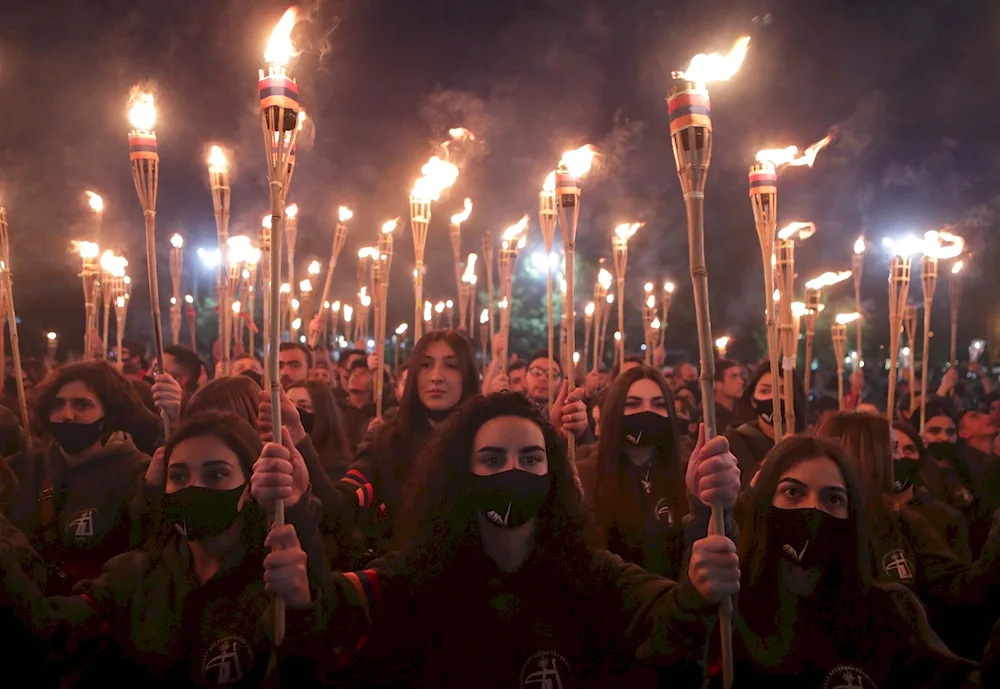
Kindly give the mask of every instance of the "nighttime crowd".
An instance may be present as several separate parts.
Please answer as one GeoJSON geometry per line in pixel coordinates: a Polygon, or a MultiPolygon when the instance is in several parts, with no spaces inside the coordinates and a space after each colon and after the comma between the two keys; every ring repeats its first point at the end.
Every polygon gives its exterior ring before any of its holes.
{"type": "Polygon", "coordinates": [[[919,432],[919,402],[904,373],[890,423],[879,381],[852,372],[843,409],[838,409],[835,374],[817,371],[808,397],[797,376],[795,425],[776,445],[773,425],[783,387],[766,364],[715,361],[715,405],[720,435],[706,440],[700,412],[699,370],[691,362],[664,363],[664,352],[627,355],[610,370],[578,370],[573,390],[557,357],[507,352],[501,335],[485,368],[466,334],[449,329],[426,332],[397,371],[385,366],[381,417],[373,399],[378,357],[362,348],[331,351],[286,341],[279,346],[282,437],[272,437],[272,406],[261,359],[249,352],[233,357],[231,376],[183,346],[166,347],[161,375],[139,341],[90,361],[25,363],[30,419],[21,419],[13,396],[0,409],[0,623],[11,686],[239,686],[722,687],[719,606],[731,599],[734,686],[855,687],[998,687],[1000,644],[1000,464],[993,447],[1000,424],[1000,396],[990,370],[973,363],[931,374],[923,432],[919,432]],[[724,508],[725,534],[711,527],[710,504],[724,508]],[[284,525],[272,525],[276,502],[284,501],[284,525]]]}

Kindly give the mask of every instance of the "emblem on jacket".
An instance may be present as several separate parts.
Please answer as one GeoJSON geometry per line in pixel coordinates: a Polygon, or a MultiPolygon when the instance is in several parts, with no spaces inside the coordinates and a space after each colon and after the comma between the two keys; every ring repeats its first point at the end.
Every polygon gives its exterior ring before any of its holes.
{"type": "Polygon", "coordinates": [[[95,534],[94,525],[94,519],[98,512],[95,508],[89,508],[75,513],[70,521],[68,521],[66,529],[75,539],[82,540],[93,538],[95,534]]]}
{"type": "Polygon", "coordinates": [[[502,516],[497,512],[493,510],[488,510],[485,514],[486,518],[498,526],[504,527],[508,526],[510,513],[512,507],[512,503],[509,503],[507,509],[506,514],[502,516]]]}
{"type": "Polygon", "coordinates": [[[822,689],[878,689],[878,685],[873,681],[869,675],[859,668],[849,665],[840,665],[833,669],[826,677],[822,685],[822,689]]]}
{"type": "Polygon", "coordinates": [[[882,564],[886,574],[895,575],[903,582],[912,582],[915,576],[915,571],[913,567],[907,559],[904,552],[900,549],[889,551],[883,558],[882,564]]]}
{"type": "Polygon", "coordinates": [[[563,656],[554,651],[542,651],[530,656],[522,667],[520,678],[520,688],[525,689],[568,689],[572,686],[570,669],[569,664],[563,656]]]}
{"type": "Polygon", "coordinates": [[[666,498],[660,498],[655,505],[655,516],[658,522],[665,520],[668,524],[672,524],[673,522],[668,503],[666,498]]]}
{"type": "Polygon", "coordinates": [[[210,686],[225,686],[235,684],[243,681],[245,672],[252,666],[254,654],[252,648],[242,637],[229,636],[218,640],[210,645],[204,656],[203,673],[206,684],[210,686]]]}

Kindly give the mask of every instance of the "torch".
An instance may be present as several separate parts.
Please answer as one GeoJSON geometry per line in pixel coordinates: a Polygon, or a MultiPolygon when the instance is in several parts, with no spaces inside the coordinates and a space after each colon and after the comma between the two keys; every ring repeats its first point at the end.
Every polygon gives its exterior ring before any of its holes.
{"type": "Polygon", "coordinates": [[[887,405],[887,413],[890,423],[893,419],[898,365],[900,331],[903,326],[902,320],[910,282],[911,264],[911,256],[922,251],[922,241],[911,236],[899,242],[885,241],[886,246],[893,251],[890,267],[889,292],[889,319],[890,323],[889,370],[887,405]]]}
{"type": "MultiPolygon", "coordinates": [[[[701,367],[702,402],[706,439],[716,436],[714,400],[714,364],[708,294],[708,276],[705,261],[703,217],[705,184],[711,156],[712,130],[709,95],[705,85],[708,81],[727,80],[737,71],[745,56],[750,38],[740,38],[727,57],[716,54],[695,56],[685,72],[674,73],[674,85],[667,100],[669,110],[672,147],[685,201],[688,219],[690,270],[693,284],[701,367]]],[[[720,607],[720,624],[724,687],[731,687],[733,678],[732,659],[732,599],[726,598],[720,607]]],[[[715,533],[725,533],[723,510],[715,503],[712,507],[712,528],[715,533]]]]}
{"type": "MultiPolygon", "coordinates": [[[[861,314],[861,292],[864,263],[864,255],[866,247],[864,236],[859,236],[853,245],[852,264],[852,275],[854,280],[855,296],[855,312],[861,314]]],[[[864,361],[862,345],[862,318],[856,319],[856,346],[859,360],[859,364],[864,361]]]]}
{"type": "Polygon", "coordinates": [[[459,328],[467,333],[471,338],[474,334],[471,322],[475,304],[475,298],[477,279],[475,268],[477,255],[471,252],[467,257],[466,268],[461,278],[459,300],[459,328]]]}
{"type": "MultiPolygon", "coordinates": [[[[554,360],[554,334],[551,255],[557,220],[555,189],[555,172],[550,172],[544,180],[542,189],[539,195],[539,218],[545,252],[547,301],[547,354],[550,361],[554,360]]],[[[550,365],[548,373],[548,403],[551,408],[554,392],[554,381],[550,365]]]]}
{"type": "Polygon", "coordinates": [[[482,310],[479,321],[480,323],[480,335],[482,350],[482,374],[485,376],[487,365],[487,348],[489,340],[490,331],[489,318],[491,308],[482,310]]]}
{"type": "Polygon", "coordinates": [[[99,247],[95,242],[81,241],[75,243],[82,261],[82,269],[80,275],[82,280],[85,297],[85,331],[84,356],[85,360],[89,360],[93,357],[91,335],[96,319],[96,297],[98,284],[99,266],[99,247]]]}
{"type": "MultiPolygon", "coordinates": [[[[310,286],[311,290],[313,286],[318,285],[318,276],[321,270],[321,266],[319,260],[312,260],[307,268],[307,273],[309,276],[310,286]]],[[[317,316],[320,313],[322,304],[324,300],[321,299],[317,304],[317,316]]],[[[308,313],[308,317],[311,321],[313,315],[311,311],[312,301],[310,301],[310,308],[308,313]]]]}
{"type": "Polygon", "coordinates": [[[197,352],[197,343],[196,322],[197,312],[193,296],[188,293],[185,297],[185,314],[188,322],[189,330],[191,350],[197,352]]]}
{"type": "Polygon", "coordinates": [[[964,261],[959,260],[955,263],[951,270],[951,277],[949,281],[950,325],[950,350],[949,360],[953,366],[958,366],[958,362],[956,358],[957,338],[957,331],[962,288],[960,274],[964,266],[964,261]]]}
{"type": "MultiPolygon", "coordinates": [[[[384,356],[386,335],[387,299],[390,277],[390,270],[393,244],[392,235],[398,224],[399,218],[383,223],[373,264],[373,276],[376,313],[375,317],[376,329],[375,337],[378,366],[376,384],[376,417],[381,418],[385,367],[384,356]]],[[[398,366],[399,341],[397,337],[407,330],[404,323],[396,332],[397,338],[394,363],[398,366]]]]}
{"type": "MultiPolygon", "coordinates": [[[[19,408],[28,448],[32,446],[28,412],[19,347],[19,340],[16,315],[12,287],[12,277],[11,272],[9,232],[5,207],[0,206],[0,273],[2,273],[2,288],[8,323],[14,372],[19,408]]],[[[96,244],[94,244],[95,274],[96,281],[96,244]]]]}
{"type": "Polygon", "coordinates": [[[290,295],[291,298],[295,298],[295,272],[294,268],[295,258],[295,250],[297,242],[297,216],[298,208],[297,204],[293,204],[285,208],[285,219],[283,227],[283,235],[287,252],[286,258],[288,271],[287,276],[288,281],[292,288],[290,295]]]}
{"type": "MultiPolygon", "coordinates": [[[[599,359],[602,364],[605,359],[604,355],[607,338],[607,329],[610,319],[611,307],[616,299],[612,293],[607,293],[605,299],[605,303],[602,309],[602,320],[599,338],[599,359]]],[[[614,352],[612,357],[614,360],[614,352]]]]}
{"type": "Polygon", "coordinates": [[[612,236],[613,259],[617,276],[618,296],[618,326],[623,335],[619,352],[619,371],[624,367],[624,289],[628,255],[628,242],[642,224],[637,222],[629,224],[622,224],[616,227],[612,236]]]}
{"type": "Polygon", "coordinates": [[[177,346],[179,342],[181,319],[181,305],[180,292],[183,261],[183,238],[180,234],[176,233],[170,237],[170,268],[173,296],[171,301],[170,318],[172,333],[172,343],[177,346]]]}
{"type": "Polygon", "coordinates": [[[353,307],[346,303],[343,307],[343,316],[345,324],[345,334],[351,346],[353,346],[354,336],[352,320],[353,320],[353,307]]]}
{"type": "MultiPolygon", "coordinates": [[[[271,215],[265,215],[258,233],[258,241],[261,257],[267,257],[267,260],[260,261],[258,265],[261,273],[261,282],[263,295],[262,310],[262,321],[264,329],[265,349],[266,347],[266,340],[271,330],[271,318],[279,318],[278,327],[279,333],[281,328],[280,313],[275,314],[271,312],[270,306],[272,298],[271,292],[272,288],[272,283],[270,271],[270,259],[272,235],[271,215]]],[[[267,367],[264,367],[264,389],[270,389],[270,373],[267,367]]],[[[281,296],[279,292],[278,300],[280,306],[281,296]]],[[[225,351],[223,356],[228,357],[225,351]]]]}
{"type": "Polygon", "coordinates": [[[847,333],[847,324],[860,318],[860,314],[856,312],[849,314],[838,314],[831,328],[832,339],[836,361],[836,366],[838,378],[838,408],[844,410],[844,378],[843,378],[845,362],[847,333]]]}
{"type": "Polygon", "coordinates": [[[664,283],[664,291],[661,304],[661,315],[659,331],[658,345],[663,346],[665,339],[665,335],[667,327],[667,322],[670,308],[672,304],[672,300],[675,290],[675,286],[673,282],[668,281],[664,283]]]}
{"type": "Polygon", "coordinates": [[[334,302],[330,305],[331,319],[330,327],[332,339],[336,347],[338,324],[341,307],[341,303],[339,300],[334,302]]]}
{"type": "Polygon", "coordinates": [[[595,320],[594,353],[593,370],[597,371],[603,359],[603,346],[608,312],[609,296],[608,292],[611,284],[611,273],[602,267],[595,282],[594,301],[596,307],[595,320]]]}
{"type": "MultiPolygon", "coordinates": [[[[162,327],[160,316],[156,257],[155,226],[159,158],[156,135],[153,130],[156,113],[152,94],[133,89],[130,104],[129,118],[132,126],[129,136],[130,156],[134,183],[144,215],[151,315],[153,323],[157,360],[157,374],[164,374],[164,362],[162,327]]],[[[165,434],[169,436],[168,424],[164,418],[165,434]]]]}
{"type": "Polygon", "coordinates": [[[441,318],[443,313],[445,309],[445,302],[440,301],[435,304],[433,308],[434,312],[433,321],[433,328],[436,330],[441,328],[441,318]]]}
{"type": "Polygon", "coordinates": [[[589,358],[589,350],[591,337],[591,333],[596,309],[594,301],[590,301],[585,308],[585,337],[583,357],[584,365],[585,365],[589,358]]]}
{"type": "Polygon", "coordinates": [[[239,352],[242,348],[242,327],[243,323],[241,315],[242,313],[242,304],[240,300],[234,300],[232,304],[233,322],[233,331],[234,351],[239,352]]]}
{"type": "Polygon", "coordinates": [[[369,335],[368,326],[368,319],[371,303],[371,298],[367,291],[367,287],[363,287],[359,293],[359,302],[356,308],[355,329],[355,337],[358,339],[367,340],[369,335]]]}
{"type": "Polygon", "coordinates": [[[405,334],[408,328],[408,324],[402,323],[395,331],[395,340],[394,365],[393,369],[398,375],[399,367],[400,350],[402,342],[405,338],[405,334]]]}
{"type": "Polygon", "coordinates": [[[494,329],[493,314],[495,302],[494,284],[493,275],[493,259],[494,253],[491,232],[485,231],[483,239],[483,256],[486,274],[487,292],[487,323],[489,331],[489,339],[485,342],[492,342],[494,334],[494,329]]]}
{"type": "Polygon", "coordinates": [[[910,393],[910,398],[909,411],[911,416],[916,407],[917,397],[915,393],[915,367],[913,361],[913,354],[916,350],[916,333],[918,316],[917,313],[917,306],[914,304],[906,304],[903,313],[903,326],[907,339],[907,344],[911,352],[909,365],[908,386],[910,393]]]}
{"type": "Polygon", "coordinates": [[[46,334],[47,342],[47,351],[50,364],[54,364],[58,348],[58,337],[56,332],[51,331],[46,334]]]}
{"type": "MultiPolygon", "coordinates": [[[[208,160],[208,171],[215,216],[220,259],[217,274],[218,308],[219,319],[218,338],[221,348],[222,375],[227,376],[231,374],[231,358],[229,350],[224,345],[228,339],[229,325],[228,283],[226,274],[228,263],[227,248],[231,193],[229,178],[228,158],[218,145],[212,145],[208,160]]],[[[270,225],[268,224],[268,237],[270,233],[270,225]]]]}
{"type": "Polygon", "coordinates": [[[226,292],[229,315],[227,320],[228,330],[224,335],[223,346],[224,356],[231,356],[234,334],[238,332],[233,320],[240,313],[232,308],[238,293],[242,281],[244,264],[249,262],[253,250],[249,237],[242,235],[236,235],[228,238],[227,243],[226,255],[229,261],[226,272],[227,280],[226,292]]]}
{"type": "MultiPolygon", "coordinates": [[[[348,230],[347,221],[353,217],[353,212],[345,206],[340,206],[338,210],[338,222],[335,229],[330,258],[322,294],[321,303],[325,303],[329,295],[329,291],[339,255],[346,241],[348,230]]],[[[318,333],[310,333],[310,346],[316,346],[318,333]]],[[[326,324],[328,315],[325,308],[321,320],[321,331],[326,324]]]]}
{"type": "Polygon", "coordinates": [[[304,279],[299,284],[300,303],[299,316],[304,324],[308,324],[311,316],[312,300],[312,282],[308,279],[304,279]]]}
{"type": "Polygon", "coordinates": [[[470,199],[466,198],[464,201],[464,211],[451,216],[450,233],[449,232],[455,267],[455,274],[457,293],[461,302],[462,285],[461,252],[461,224],[470,217],[473,205],[470,199]]]}
{"type": "Polygon", "coordinates": [[[805,282],[805,309],[804,313],[806,324],[806,353],[804,377],[806,394],[808,395],[811,389],[811,365],[816,324],[819,312],[823,310],[823,306],[821,302],[823,289],[843,281],[851,277],[854,271],[829,272],[829,271],[805,282]]]}
{"type": "Polygon", "coordinates": [[[793,433],[795,428],[794,387],[794,372],[797,362],[797,341],[794,337],[794,325],[792,311],[792,298],[795,278],[794,255],[795,241],[807,239],[815,233],[815,224],[806,222],[793,222],[778,232],[775,248],[776,259],[775,264],[779,290],[786,297],[775,308],[778,315],[779,348],[784,352],[782,366],[784,385],[783,397],[784,411],[784,421],[789,432],[793,433]]]}
{"type": "Polygon", "coordinates": [[[724,359],[726,357],[727,349],[730,339],[728,336],[723,336],[715,339],[715,346],[717,354],[720,359],[724,359]]]}
{"type": "MultiPolygon", "coordinates": [[[[423,318],[424,328],[429,331],[433,329],[432,319],[433,317],[433,305],[428,301],[424,303],[424,307],[423,318]]],[[[499,308],[506,308],[505,304],[499,308]]]]}
{"type": "MultiPolygon", "coordinates": [[[[498,257],[498,265],[500,274],[501,296],[502,307],[500,314],[501,319],[500,332],[509,351],[510,306],[512,301],[512,288],[513,274],[516,267],[519,252],[526,244],[526,232],[528,221],[528,216],[524,215],[519,222],[507,228],[502,235],[500,251],[498,257]]],[[[507,373],[508,352],[505,352],[502,367],[502,372],[507,373]]]]}
{"type": "Polygon", "coordinates": [[[454,301],[450,299],[444,302],[445,306],[445,310],[446,322],[448,328],[453,328],[453,317],[454,301]]]}
{"type": "MultiPolygon", "coordinates": [[[[642,311],[643,319],[643,327],[645,346],[645,362],[648,367],[652,362],[652,351],[655,346],[655,332],[653,329],[652,324],[656,317],[656,308],[655,297],[647,291],[645,303],[642,311]]],[[[648,283],[651,289],[652,284],[648,283]]],[[[659,324],[657,319],[657,326],[659,324]]]]}
{"type": "Polygon", "coordinates": [[[110,316],[110,309],[112,305],[116,280],[121,280],[124,276],[128,261],[123,257],[115,256],[111,250],[106,250],[101,256],[100,263],[102,274],[101,284],[102,290],[102,299],[104,311],[103,324],[103,346],[105,358],[110,350],[109,334],[110,316]]]}
{"type": "Polygon", "coordinates": [[[128,295],[124,292],[116,294],[115,299],[116,327],[117,367],[120,372],[123,371],[124,362],[122,359],[122,343],[127,313],[128,301],[128,295]]]}
{"type": "Polygon", "coordinates": [[[415,288],[415,341],[419,341],[422,334],[422,322],[420,318],[423,300],[424,253],[428,226],[431,216],[431,203],[439,200],[442,192],[454,184],[458,176],[458,167],[434,155],[421,169],[422,176],[418,178],[410,194],[410,215],[416,259],[415,288]]]}
{"type": "MultiPolygon", "coordinates": [[[[272,221],[272,227],[277,236],[273,236],[270,248],[270,279],[280,283],[281,271],[281,239],[282,215],[293,165],[292,156],[297,135],[300,108],[298,86],[286,73],[287,65],[294,51],[290,36],[296,20],[296,8],[288,8],[272,33],[264,57],[268,65],[266,77],[263,69],[259,71],[259,89],[262,131],[267,159],[272,221]]],[[[273,315],[280,313],[279,293],[272,289],[270,295],[271,323],[264,342],[267,351],[272,405],[272,434],[276,441],[281,435],[280,392],[278,345],[280,337],[279,322],[273,315]]],[[[284,635],[285,602],[279,598],[275,600],[275,644],[280,646],[284,635]]],[[[279,500],[275,505],[274,525],[284,526],[284,502],[279,500]]]]}

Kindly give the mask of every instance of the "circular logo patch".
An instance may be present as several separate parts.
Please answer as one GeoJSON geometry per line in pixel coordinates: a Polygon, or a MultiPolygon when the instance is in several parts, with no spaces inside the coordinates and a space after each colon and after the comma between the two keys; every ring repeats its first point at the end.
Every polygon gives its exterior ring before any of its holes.
{"type": "Polygon", "coordinates": [[[253,664],[254,654],[252,648],[243,638],[235,636],[227,636],[212,643],[204,655],[203,660],[203,676],[207,686],[225,686],[241,682],[253,664]]]}
{"type": "Polygon", "coordinates": [[[858,667],[850,665],[841,665],[834,668],[826,677],[822,685],[822,689],[878,689],[878,685],[872,680],[870,676],[858,667]]]}
{"type": "Polygon", "coordinates": [[[522,667],[520,675],[520,688],[525,689],[569,689],[573,686],[571,670],[566,658],[554,651],[542,651],[530,656],[522,667]]]}

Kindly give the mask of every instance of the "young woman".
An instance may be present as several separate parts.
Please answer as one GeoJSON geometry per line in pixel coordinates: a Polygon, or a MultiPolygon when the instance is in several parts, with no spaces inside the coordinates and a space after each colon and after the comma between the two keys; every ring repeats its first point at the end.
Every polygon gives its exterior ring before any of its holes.
{"type": "Polygon", "coordinates": [[[182,413],[185,419],[209,411],[224,411],[233,413],[246,421],[252,426],[256,423],[259,410],[261,387],[249,377],[239,375],[231,377],[225,377],[214,379],[196,391],[188,401],[182,413]]]}
{"type": "MultiPolygon", "coordinates": [[[[747,517],[741,525],[740,557],[742,578],[734,629],[735,676],[738,687],[847,687],[869,689],[880,687],[959,687],[976,667],[952,654],[930,628],[919,602],[906,588],[896,584],[873,585],[866,525],[866,497],[842,448],[829,440],[795,435],[782,441],[770,454],[755,483],[747,517]]],[[[721,677],[714,671],[712,686],[721,686],[721,677]]]]}
{"type": "Polygon", "coordinates": [[[602,431],[595,456],[577,463],[587,505],[592,510],[607,548],[627,561],[636,563],[648,571],[677,580],[682,570],[685,542],[682,521],[688,510],[680,445],[673,417],[673,399],[666,382],[655,369],[639,365],[616,377],[607,392],[601,409],[602,431]]]}
{"type": "MultiPolygon", "coordinates": [[[[764,362],[757,369],[744,392],[744,401],[756,414],[755,420],[729,429],[725,433],[733,452],[738,459],[744,489],[748,486],[758,468],[774,445],[774,430],[773,423],[774,415],[782,406],[780,399],[783,382],[775,386],[769,362],[764,362]]],[[[796,381],[794,399],[796,426],[794,430],[784,428],[785,433],[804,432],[806,420],[806,405],[801,383],[796,381]]]]}
{"type": "Polygon", "coordinates": [[[138,450],[129,435],[134,428],[147,428],[158,421],[139,401],[126,378],[105,360],[71,364],[58,369],[38,387],[32,414],[52,439],[44,451],[26,451],[9,458],[9,465],[16,476],[19,486],[16,500],[6,513],[13,525],[24,533],[47,561],[51,571],[48,593],[66,593],[78,580],[98,576],[105,561],[138,543],[143,536],[138,527],[138,513],[142,508],[142,485],[149,457],[138,450]]]}
{"type": "MultiPolygon", "coordinates": [[[[335,609],[329,627],[330,645],[357,654],[343,681],[368,686],[427,686],[526,687],[615,686],[595,681],[638,658],[653,664],[674,665],[701,656],[720,597],[735,592],[738,573],[734,544],[724,536],[713,536],[694,543],[688,575],[678,584],[648,573],[593,545],[592,529],[574,485],[564,440],[538,409],[519,393],[498,393],[466,404],[425,449],[413,470],[400,526],[402,550],[359,571],[336,575],[335,609]]],[[[695,460],[698,498],[711,502],[722,492],[734,498],[738,488],[732,459],[711,470],[712,461],[695,460]]],[[[289,466],[255,470],[251,485],[256,499],[271,501],[297,491],[289,466]],[[285,483],[283,491],[269,487],[285,483]]]]}
{"type": "Polygon", "coordinates": [[[318,380],[312,380],[307,382],[292,384],[285,392],[296,408],[304,430],[310,437],[319,459],[320,466],[332,480],[338,480],[343,477],[353,460],[353,454],[348,445],[344,416],[328,385],[318,380]]]}
{"type": "MultiPolygon", "coordinates": [[[[287,451],[268,446],[262,455],[259,437],[252,427],[231,413],[208,413],[191,418],[174,431],[165,448],[166,467],[163,523],[159,531],[143,549],[129,551],[110,560],[99,577],[78,583],[71,596],[44,597],[16,561],[0,551],[0,606],[15,609],[23,623],[71,666],[87,663],[79,684],[130,681],[152,682],[154,686],[261,686],[273,648],[273,595],[286,600],[286,643],[294,645],[303,634],[314,633],[320,628],[320,590],[329,584],[329,573],[324,574],[324,556],[312,529],[299,528],[301,542],[294,524],[308,524],[308,495],[291,497],[286,502],[288,525],[268,532],[268,516],[260,505],[248,499],[248,481],[255,461],[268,462],[273,455],[287,456],[287,451]],[[97,642],[103,643],[105,651],[97,653],[97,642]]],[[[297,471],[305,473],[299,457],[297,471]]]]}

